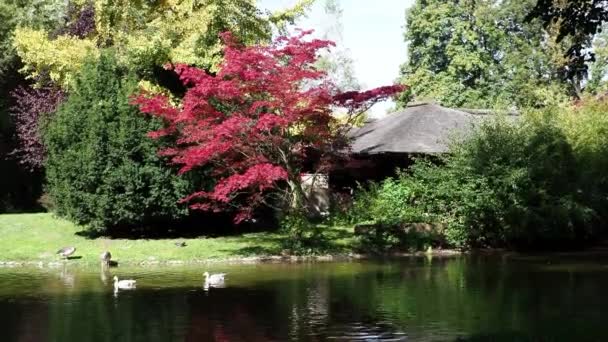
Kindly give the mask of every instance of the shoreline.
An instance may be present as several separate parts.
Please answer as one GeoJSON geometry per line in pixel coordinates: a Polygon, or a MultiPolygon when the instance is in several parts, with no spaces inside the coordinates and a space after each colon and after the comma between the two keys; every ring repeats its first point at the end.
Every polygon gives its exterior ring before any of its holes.
{"type": "MultiPolygon", "coordinates": [[[[196,259],[188,260],[157,260],[129,261],[119,262],[118,266],[113,266],[110,268],[120,268],[121,266],[136,267],[163,266],[201,265],[210,264],[240,264],[244,265],[249,264],[284,263],[286,264],[308,262],[343,262],[365,260],[395,259],[417,257],[454,257],[468,254],[470,252],[447,249],[428,252],[398,252],[381,255],[360,253],[338,254],[310,255],[270,255],[250,256],[223,258],[196,259]]],[[[69,265],[83,267],[89,267],[99,265],[100,261],[78,261],[62,260],[53,261],[37,260],[26,260],[20,261],[0,260],[0,269],[6,268],[25,267],[51,268],[65,265],[69,265]]]]}
{"type": "MultiPolygon", "coordinates": [[[[523,257],[581,257],[608,256],[608,249],[599,249],[593,248],[575,251],[522,252],[497,248],[497,249],[464,250],[446,249],[437,249],[430,252],[423,251],[411,252],[396,252],[383,254],[349,253],[326,254],[318,255],[271,255],[239,256],[223,258],[191,259],[181,260],[177,259],[159,260],[130,260],[124,261],[116,260],[119,265],[109,267],[116,270],[125,267],[135,268],[205,265],[245,265],[268,264],[326,263],[333,262],[351,262],[369,260],[378,260],[416,258],[424,257],[433,258],[444,258],[474,255],[484,256],[523,257]]],[[[0,269],[21,268],[35,267],[40,269],[67,266],[86,268],[99,267],[100,261],[94,261],[78,259],[74,261],[66,260],[0,260],[0,269]]]]}

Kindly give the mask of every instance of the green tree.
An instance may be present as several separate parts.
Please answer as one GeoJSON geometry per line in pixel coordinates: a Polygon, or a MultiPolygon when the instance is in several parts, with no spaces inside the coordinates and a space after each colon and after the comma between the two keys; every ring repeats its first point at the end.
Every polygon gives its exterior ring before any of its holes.
{"type": "MultiPolygon", "coordinates": [[[[525,18],[532,5],[533,0],[520,1],[510,0],[503,1],[491,0],[474,1],[470,0],[418,0],[407,13],[405,39],[408,44],[408,61],[402,66],[401,82],[411,86],[413,94],[419,99],[434,99],[445,105],[458,107],[515,108],[546,105],[547,99],[563,100],[567,93],[567,88],[559,68],[558,61],[553,56],[553,50],[560,50],[562,46],[546,38],[546,33],[539,22],[525,22],[525,18]]],[[[404,105],[410,98],[403,98],[399,104],[404,105]]]]}
{"type": "Polygon", "coordinates": [[[592,50],[593,50],[595,60],[590,64],[588,69],[589,77],[588,82],[585,88],[586,93],[597,94],[608,90],[608,85],[605,78],[608,76],[608,32],[605,30],[608,29],[608,25],[604,25],[604,29],[600,33],[596,34],[593,40],[592,50]]]}
{"type": "Polygon", "coordinates": [[[602,32],[602,26],[608,19],[608,7],[605,0],[537,0],[536,5],[530,10],[526,20],[540,19],[548,30],[554,31],[557,43],[563,41],[566,48],[562,57],[568,62],[566,71],[569,77],[583,81],[588,77],[589,66],[595,59],[595,52],[592,48],[594,34],[602,32]]]}
{"type": "Polygon", "coordinates": [[[81,224],[87,224],[94,228],[151,224],[177,218],[187,213],[186,207],[178,204],[179,200],[191,191],[189,181],[176,175],[157,154],[158,143],[149,139],[146,133],[161,127],[161,122],[143,116],[129,103],[131,95],[137,90],[137,79],[125,72],[111,53],[105,51],[97,62],[92,61],[85,64],[79,76],[75,81],[75,89],[45,128],[45,144],[48,150],[46,170],[49,194],[54,202],[57,213],[81,224]]]}

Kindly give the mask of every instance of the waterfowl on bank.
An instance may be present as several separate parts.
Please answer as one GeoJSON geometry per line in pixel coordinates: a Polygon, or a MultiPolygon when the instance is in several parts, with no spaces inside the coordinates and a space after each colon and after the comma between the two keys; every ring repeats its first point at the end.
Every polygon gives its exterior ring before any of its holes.
{"type": "Polygon", "coordinates": [[[176,245],[174,246],[181,247],[186,247],[187,245],[185,241],[180,241],[173,243],[176,245]]]}
{"type": "Polygon", "coordinates": [[[204,272],[203,276],[205,277],[204,286],[206,290],[210,287],[223,287],[225,283],[225,279],[226,273],[210,274],[208,272],[204,272]]]}
{"type": "Polygon", "coordinates": [[[136,286],[136,280],[119,280],[117,276],[113,276],[114,282],[114,286],[115,290],[122,289],[134,289],[136,286]]]}
{"type": "Polygon", "coordinates": [[[76,248],[72,246],[66,246],[57,251],[56,254],[58,254],[65,258],[67,258],[73,254],[76,250],[76,248]]]}
{"type": "Polygon", "coordinates": [[[100,255],[100,259],[102,262],[102,263],[106,265],[106,266],[110,264],[112,256],[110,252],[106,250],[100,255]]]}

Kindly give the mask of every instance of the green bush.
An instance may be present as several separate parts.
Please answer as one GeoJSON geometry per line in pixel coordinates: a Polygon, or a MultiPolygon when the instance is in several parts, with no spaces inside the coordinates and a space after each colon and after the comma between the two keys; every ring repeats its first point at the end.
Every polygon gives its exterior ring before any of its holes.
{"type": "MultiPolygon", "coordinates": [[[[354,202],[351,217],[354,222],[373,221],[385,225],[413,222],[426,222],[440,225],[446,242],[453,247],[557,247],[585,241],[598,234],[607,217],[604,213],[607,189],[603,174],[607,154],[600,158],[598,153],[585,152],[587,148],[577,147],[576,141],[583,138],[575,133],[569,137],[562,118],[553,111],[527,115],[516,123],[500,117],[482,122],[468,138],[455,141],[448,154],[438,163],[420,159],[406,172],[393,179],[388,179],[379,184],[373,184],[357,196],[354,202]]],[[[608,130],[608,119],[600,124],[595,117],[592,135],[599,136],[608,130]]],[[[586,147],[592,144],[587,142],[579,144],[586,147]]]]}
{"type": "Polygon", "coordinates": [[[44,127],[44,141],[48,151],[48,158],[46,162],[47,190],[53,201],[57,213],[81,224],[85,224],[95,229],[114,227],[129,227],[165,223],[187,214],[187,207],[178,203],[179,199],[192,192],[191,183],[180,177],[157,155],[159,142],[147,138],[147,133],[160,127],[161,123],[157,120],[146,117],[139,113],[137,108],[129,104],[130,98],[137,90],[137,80],[120,68],[111,53],[106,52],[97,63],[90,62],[85,65],[76,83],[75,90],[71,92],[67,100],[44,127]]]}
{"type": "Polygon", "coordinates": [[[580,105],[570,108],[560,110],[558,116],[559,123],[572,147],[580,166],[581,180],[579,191],[587,197],[598,216],[604,219],[608,217],[608,174],[605,170],[608,170],[608,101],[604,99],[587,99],[580,105]]]}
{"type": "Polygon", "coordinates": [[[447,166],[455,169],[461,178],[467,173],[483,184],[485,189],[477,191],[485,203],[478,203],[478,208],[486,207],[480,211],[464,213],[467,223],[467,236],[470,244],[477,245],[533,247],[547,246],[551,247],[586,239],[590,236],[594,228],[593,213],[586,198],[579,191],[582,173],[574,152],[566,137],[556,121],[554,113],[548,112],[541,117],[526,116],[514,124],[499,120],[489,121],[481,125],[473,137],[463,142],[455,148],[447,166]]]}

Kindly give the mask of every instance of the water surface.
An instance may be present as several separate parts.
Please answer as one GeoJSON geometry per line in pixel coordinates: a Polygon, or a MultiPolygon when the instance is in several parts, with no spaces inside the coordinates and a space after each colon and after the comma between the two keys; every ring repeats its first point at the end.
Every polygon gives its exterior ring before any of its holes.
{"type": "Polygon", "coordinates": [[[585,257],[575,256],[416,258],[398,260],[337,263],[323,263],[131,268],[119,267],[103,272],[97,269],[83,269],[71,264],[54,268],[0,268],[0,327],[5,341],[327,341],[608,341],[608,256],[594,255],[585,257]],[[229,272],[226,287],[204,290],[202,273],[206,270],[229,272]],[[115,275],[137,279],[137,290],[114,293],[110,279],[115,275]]]}

